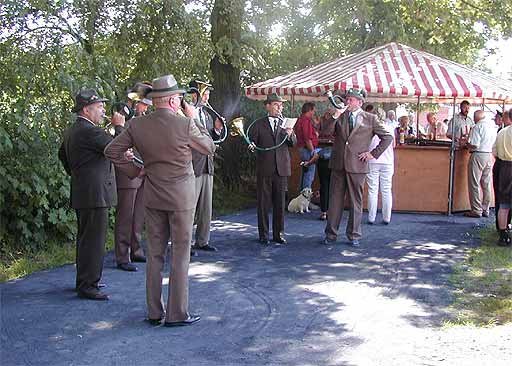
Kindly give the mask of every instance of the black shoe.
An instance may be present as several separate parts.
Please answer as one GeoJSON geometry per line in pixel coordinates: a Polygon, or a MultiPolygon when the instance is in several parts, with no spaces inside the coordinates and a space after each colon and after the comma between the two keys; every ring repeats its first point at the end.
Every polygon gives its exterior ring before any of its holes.
{"type": "Polygon", "coordinates": [[[268,239],[262,238],[263,239],[259,239],[259,243],[263,245],[269,245],[270,243],[268,239]]]}
{"type": "Polygon", "coordinates": [[[134,265],[130,263],[122,263],[117,265],[117,268],[126,271],[133,272],[137,271],[137,267],[134,265]]]}
{"type": "Polygon", "coordinates": [[[208,244],[203,246],[193,245],[192,247],[193,249],[206,251],[215,252],[217,251],[217,248],[208,244]]]}
{"type": "Polygon", "coordinates": [[[196,323],[201,319],[200,316],[196,315],[189,315],[188,318],[182,321],[164,322],[164,326],[167,327],[185,326],[192,325],[195,323],[196,323]]]}
{"type": "Polygon", "coordinates": [[[286,239],[280,236],[281,237],[274,238],[273,241],[279,244],[286,244],[287,240],[286,242],[286,239]]]}
{"type": "Polygon", "coordinates": [[[146,261],[146,257],[143,255],[135,255],[130,257],[131,262],[136,262],[145,263],[146,261]]]}
{"type": "Polygon", "coordinates": [[[102,293],[98,290],[94,289],[91,289],[87,290],[79,290],[77,293],[79,298],[94,300],[104,301],[109,300],[109,296],[103,293],[102,293]]]}
{"type": "Polygon", "coordinates": [[[162,324],[162,322],[163,318],[157,319],[153,319],[147,318],[146,320],[150,325],[154,326],[158,326],[162,324]]]}
{"type": "Polygon", "coordinates": [[[500,236],[499,240],[497,244],[499,246],[510,246],[512,241],[507,230],[500,230],[500,236]]]}

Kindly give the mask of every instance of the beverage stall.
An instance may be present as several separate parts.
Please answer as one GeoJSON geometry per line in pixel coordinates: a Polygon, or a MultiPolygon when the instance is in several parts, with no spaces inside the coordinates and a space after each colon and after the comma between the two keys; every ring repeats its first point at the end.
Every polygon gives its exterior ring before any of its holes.
{"type": "MultiPolygon", "coordinates": [[[[385,45],[350,55],[252,85],[246,88],[246,96],[251,99],[260,100],[265,99],[267,94],[276,93],[292,103],[308,101],[326,102],[326,92],[341,93],[351,88],[364,88],[368,93],[367,102],[398,103],[441,103],[451,105],[451,117],[459,112],[460,101],[468,100],[473,106],[495,104],[504,109],[506,104],[512,104],[512,82],[496,78],[477,70],[398,43],[390,43],[385,45]]],[[[460,147],[454,142],[432,144],[416,142],[409,144],[398,145],[395,150],[395,173],[393,179],[393,210],[399,211],[452,213],[469,209],[467,174],[469,151],[460,147]]],[[[291,148],[293,172],[289,183],[290,197],[298,193],[300,174],[298,153],[291,148]]]]}

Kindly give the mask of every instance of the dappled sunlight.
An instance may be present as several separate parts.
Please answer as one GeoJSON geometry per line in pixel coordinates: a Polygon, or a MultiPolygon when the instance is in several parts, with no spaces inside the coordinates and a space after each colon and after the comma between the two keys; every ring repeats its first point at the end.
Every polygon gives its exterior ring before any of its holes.
{"type": "Polygon", "coordinates": [[[90,324],[90,328],[93,330],[111,330],[114,326],[114,322],[104,321],[100,321],[90,324]]]}

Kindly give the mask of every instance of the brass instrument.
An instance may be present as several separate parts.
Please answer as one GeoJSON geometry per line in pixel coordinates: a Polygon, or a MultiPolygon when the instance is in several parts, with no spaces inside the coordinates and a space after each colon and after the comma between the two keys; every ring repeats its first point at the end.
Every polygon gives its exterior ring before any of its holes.
{"type": "Polygon", "coordinates": [[[337,109],[346,109],[347,107],[343,98],[339,95],[333,95],[332,91],[328,90],[325,94],[329,100],[332,105],[337,109]]]}
{"type": "MultiPolygon", "coordinates": [[[[230,124],[231,128],[231,133],[230,131],[231,136],[241,136],[248,145],[248,147],[251,152],[258,151],[269,151],[277,149],[283,145],[288,139],[288,135],[278,144],[274,146],[270,147],[261,147],[257,146],[254,142],[250,140],[249,135],[250,130],[257,120],[253,121],[248,127],[247,130],[244,130],[244,117],[239,117],[232,120],[230,124]]],[[[283,123],[284,119],[281,115],[276,117],[283,123]]]]}
{"type": "MultiPolygon", "coordinates": [[[[213,86],[210,84],[199,80],[195,80],[189,84],[189,89],[187,93],[196,95],[196,99],[194,103],[193,102],[194,107],[198,107],[199,104],[202,103],[202,98],[205,92],[213,86]]],[[[219,144],[225,141],[228,135],[228,127],[225,118],[218,113],[207,101],[202,105],[212,113],[213,113],[215,117],[221,120],[223,124],[223,129],[224,133],[222,137],[218,140],[213,142],[216,144],[219,144]]]]}

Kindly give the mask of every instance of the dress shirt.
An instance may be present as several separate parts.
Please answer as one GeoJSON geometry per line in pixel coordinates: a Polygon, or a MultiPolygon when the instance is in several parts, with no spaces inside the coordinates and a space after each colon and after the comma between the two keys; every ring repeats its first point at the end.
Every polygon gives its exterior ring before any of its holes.
{"type": "Polygon", "coordinates": [[[454,124],[455,125],[454,138],[460,138],[462,133],[463,128],[464,130],[464,134],[466,133],[465,131],[470,129],[471,128],[475,125],[473,121],[469,116],[467,117],[463,116],[463,115],[459,113],[453,117],[448,124],[447,130],[447,134],[451,135],[452,131],[452,124],[454,124]]]}
{"type": "Polygon", "coordinates": [[[471,151],[478,152],[484,152],[488,153],[492,152],[492,148],[496,140],[497,132],[496,126],[493,121],[487,120],[485,119],[478,122],[471,130],[469,138],[468,143],[476,147],[471,151]]]}

